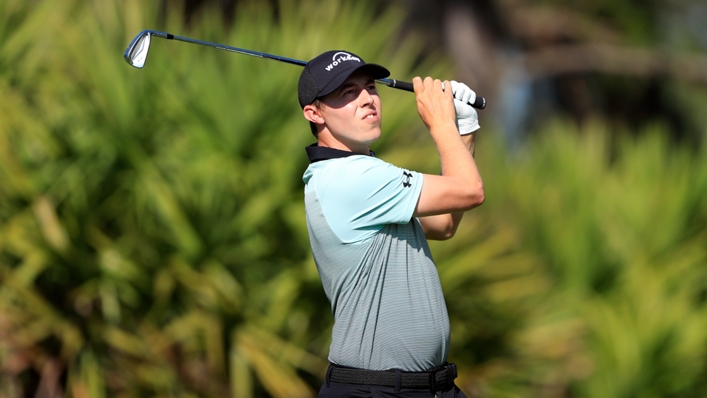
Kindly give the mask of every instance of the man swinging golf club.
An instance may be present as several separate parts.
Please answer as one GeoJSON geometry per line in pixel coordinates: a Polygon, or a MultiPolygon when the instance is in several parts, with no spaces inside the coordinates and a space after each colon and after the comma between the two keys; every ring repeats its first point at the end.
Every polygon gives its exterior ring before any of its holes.
{"type": "Polygon", "coordinates": [[[309,61],[302,71],[298,88],[299,102],[318,142],[306,148],[311,163],[304,174],[306,217],[312,250],[325,292],[331,304],[335,322],[329,356],[330,365],[319,397],[466,397],[454,384],[456,366],[447,362],[450,343],[449,320],[438,274],[426,239],[444,240],[454,235],[464,212],[483,203],[484,195],[482,180],[473,157],[475,132],[479,128],[477,112],[469,104],[477,95],[464,84],[417,77],[413,79],[418,111],[438,150],[442,171],[441,175],[429,175],[397,167],[373,156],[371,145],[381,137],[382,106],[374,80],[389,76],[389,71],[380,65],[366,63],[352,52],[328,51],[309,61]]]}

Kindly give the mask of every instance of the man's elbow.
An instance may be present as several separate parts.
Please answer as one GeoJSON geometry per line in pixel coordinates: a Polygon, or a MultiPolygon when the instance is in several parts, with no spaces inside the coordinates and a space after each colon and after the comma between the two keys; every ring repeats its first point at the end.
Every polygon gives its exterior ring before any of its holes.
{"type": "Polygon", "coordinates": [[[485,201],[485,193],[483,187],[484,186],[481,186],[477,194],[475,207],[478,206],[482,205],[485,201]]]}
{"type": "Polygon", "coordinates": [[[456,234],[457,226],[456,224],[451,223],[445,227],[445,228],[426,233],[426,239],[431,240],[442,241],[450,239],[456,234]]]}
{"type": "Polygon", "coordinates": [[[480,182],[472,187],[471,186],[467,195],[467,202],[464,210],[469,210],[479,206],[484,203],[485,199],[485,194],[484,190],[483,183],[480,182]]]}
{"type": "Polygon", "coordinates": [[[455,227],[446,231],[440,236],[438,240],[442,241],[451,239],[452,238],[456,235],[457,230],[456,225],[455,227]]]}

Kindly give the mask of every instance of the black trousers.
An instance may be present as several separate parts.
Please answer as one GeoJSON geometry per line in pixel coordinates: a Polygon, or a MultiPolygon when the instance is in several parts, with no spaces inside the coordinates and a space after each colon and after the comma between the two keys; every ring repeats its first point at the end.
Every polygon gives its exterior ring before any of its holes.
{"type": "Polygon", "coordinates": [[[455,385],[443,391],[430,392],[430,390],[418,389],[407,389],[403,388],[396,392],[396,387],[386,387],[336,383],[332,382],[328,383],[325,382],[320,389],[318,396],[320,398],[391,398],[395,397],[418,398],[467,398],[465,394],[455,385]]]}

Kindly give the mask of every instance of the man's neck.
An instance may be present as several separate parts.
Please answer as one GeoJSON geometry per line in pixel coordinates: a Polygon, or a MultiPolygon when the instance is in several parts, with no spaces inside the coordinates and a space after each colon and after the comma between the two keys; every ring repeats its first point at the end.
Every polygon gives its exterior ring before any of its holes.
{"type": "Polygon", "coordinates": [[[324,135],[324,137],[321,133],[318,137],[318,146],[331,148],[346,151],[367,155],[370,153],[370,145],[361,144],[355,147],[352,145],[348,145],[331,137],[331,135],[324,135]]]}

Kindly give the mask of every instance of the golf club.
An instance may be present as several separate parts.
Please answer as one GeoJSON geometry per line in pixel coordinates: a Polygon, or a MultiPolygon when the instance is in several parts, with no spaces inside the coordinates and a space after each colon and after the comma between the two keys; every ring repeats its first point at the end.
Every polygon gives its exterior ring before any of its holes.
{"type": "MultiPolygon", "coordinates": [[[[132,66],[138,68],[143,68],[147,60],[147,57],[152,37],[158,37],[169,40],[176,40],[220,49],[246,55],[269,59],[301,66],[305,66],[307,62],[303,61],[269,54],[240,48],[183,37],[177,36],[168,33],[152,30],[143,30],[130,43],[124,54],[124,59],[132,66]]],[[[412,83],[386,78],[376,80],[378,82],[390,87],[412,92],[414,91],[412,83]]],[[[479,109],[484,109],[486,105],[486,99],[477,95],[475,100],[468,104],[479,109]]]]}

